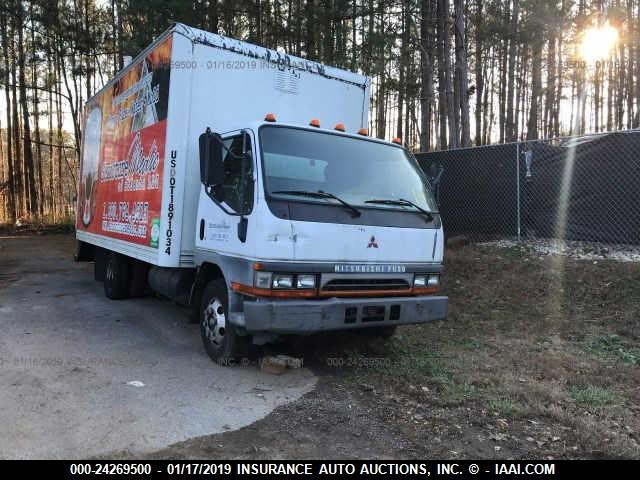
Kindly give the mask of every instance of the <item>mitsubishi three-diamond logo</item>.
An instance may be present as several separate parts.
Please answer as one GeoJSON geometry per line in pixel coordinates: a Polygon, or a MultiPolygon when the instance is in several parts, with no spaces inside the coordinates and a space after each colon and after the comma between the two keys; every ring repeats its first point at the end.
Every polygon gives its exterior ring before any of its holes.
{"type": "Polygon", "coordinates": [[[371,237],[368,243],[367,248],[378,248],[378,244],[377,244],[375,236],[371,236],[371,237]]]}

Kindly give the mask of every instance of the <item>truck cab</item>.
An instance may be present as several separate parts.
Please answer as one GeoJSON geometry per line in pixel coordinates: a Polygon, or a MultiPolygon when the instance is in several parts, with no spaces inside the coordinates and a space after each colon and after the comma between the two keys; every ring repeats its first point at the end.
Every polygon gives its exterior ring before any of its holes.
{"type": "Polygon", "coordinates": [[[313,119],[305,126],[278,123],[276,114],[269,112],[264,121],[222,133],[207,131],[200,136],[201,186],[198,204],[194,259],[200,271],[223,271],[224,282],[216,279],[202,286],[200,320],[203,343],[213,359],[233,357],[244,337],[252,336],[255,343],[263,343],[285,334],[310,334],[323,331],[366,329],[388,336],[397,325],[426,322],[447,317],[447,297],[439,295],[443,255],[442,224],[429,185],[414,156],[401,145],[368,137],[365,130],[348,134],[340,124],[330,129],[322,128],[319,119],[313,119]]]}

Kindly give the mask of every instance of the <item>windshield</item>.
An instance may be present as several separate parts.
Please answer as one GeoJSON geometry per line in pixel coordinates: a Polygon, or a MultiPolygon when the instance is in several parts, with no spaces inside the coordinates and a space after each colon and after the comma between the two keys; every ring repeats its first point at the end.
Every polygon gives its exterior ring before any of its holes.
{"type": "MultiPolygon", "coordinates": [[[[314,192],[320,191],[328,192],[353,205],[368,208],[412,209],[398,205],[374,205],[365,203],[373,199],[385,199],[396,200],[402,198],[413,202],[428,211],[436,210],[427,182],[413,157],[401,148],[377,142],[332,134],[285,127],[265,126],[260,129],[266,190],[270,196],[296,201],[302,198],[285,192],[301,191],[314,192]]],[[[327,203],[328,199],[320,197],[305,197],[305,201],[327,203]]]]}

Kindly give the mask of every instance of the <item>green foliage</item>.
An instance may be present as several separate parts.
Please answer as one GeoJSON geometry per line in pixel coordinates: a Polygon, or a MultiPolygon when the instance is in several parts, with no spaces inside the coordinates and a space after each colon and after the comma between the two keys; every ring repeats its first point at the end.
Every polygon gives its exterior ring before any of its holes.
{"type": "Polygon", "coordinates": [[[616,395],[606,388],[595,386],[580,387],[575,387],[570,390],[570,397],[578,404],[586,407],[599,408],[605,407],[610,405],[617,401],[616,395]]]}
{"type": "Polygon", "coordinates": [[[591,352],[604,357],[614,358],[626,364],[633,365],[640,365],[640,348],[623,343],[622,339],[617,335],[613,334],[599,337],[587,347],[587,351],[591,352]]]}

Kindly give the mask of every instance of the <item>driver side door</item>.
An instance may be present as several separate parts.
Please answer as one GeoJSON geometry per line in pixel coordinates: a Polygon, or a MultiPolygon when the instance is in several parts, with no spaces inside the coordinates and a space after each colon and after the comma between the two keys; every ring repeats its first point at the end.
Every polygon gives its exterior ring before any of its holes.
{"type": "Polygon", "coordinates": [[[247,237],[251,235],[252,213],[255,202],[255,147],[253,134],[246,130],[227,133],[222,136],[222,159],[224,174],[222,183],[213,187],[201,185],[197,219],[196,248],[234,256],[245,253],[247,243],[240,238],[238,227],[242,217],[246,217],[247,225],[247,237]]]}

